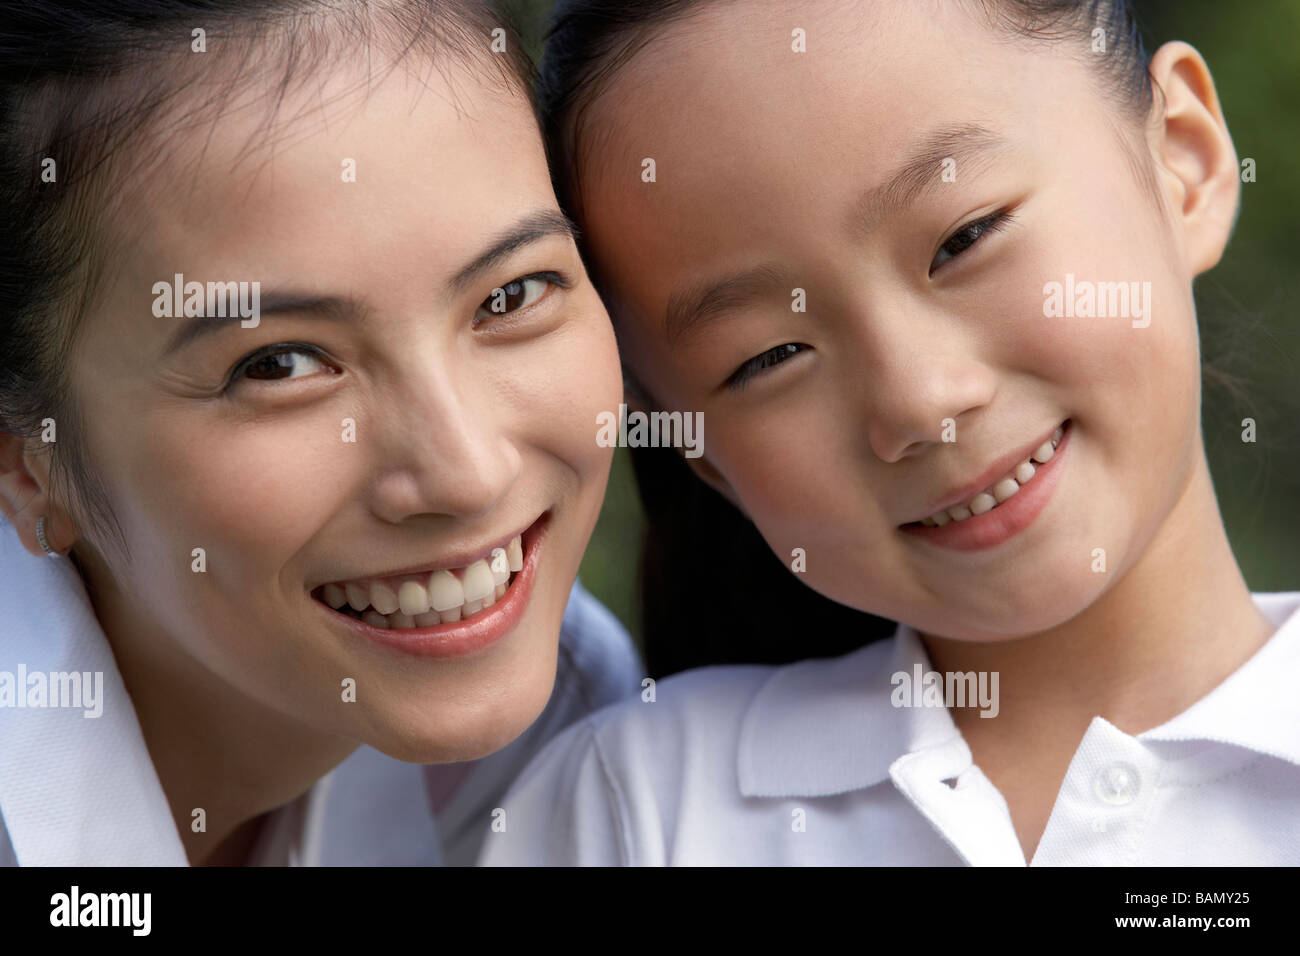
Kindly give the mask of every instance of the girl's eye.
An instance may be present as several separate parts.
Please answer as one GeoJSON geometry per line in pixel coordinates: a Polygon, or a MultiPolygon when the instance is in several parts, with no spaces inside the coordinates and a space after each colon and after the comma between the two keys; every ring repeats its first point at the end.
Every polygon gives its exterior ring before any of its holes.
{"type": "Polygon", "coordinates": [[[551,285],[564,285],[562,278],[554,273],[539,273],[517,278],[493,291],[480,305],[475,313],[474,324],[477,325],[484,321],[524,309],[534,304],[545,296],[551,285]]]}
{"type": "Polygon", "coordinates": [[[726,388],[740,392],[753,377],[788,360],[800,352],[810,347],[801,343],[786,343],[770,349],[746,361],[725,382],[726,388]]]}
{"type": "Polygon", "coordinates": [[[929,267],[929,274],[933,275],[936,270],[949,260],[955,258],[973,246],[988,233],[1003,228],[1013,220],[1012,214],[1004,211],[999,211],[970,223],[958,230],[940,248],[929,267]]]}
{"type": "Polygon", "coordinates": [[[324,361],[319,350],[307,345],[282,344],[267,347],[248,356],[236,366],[231,376],[231,383],[235,384],[242,379],[257,381],[271,381],[301,377],[318,373],[323,370],[333,370],[324,361]]]}

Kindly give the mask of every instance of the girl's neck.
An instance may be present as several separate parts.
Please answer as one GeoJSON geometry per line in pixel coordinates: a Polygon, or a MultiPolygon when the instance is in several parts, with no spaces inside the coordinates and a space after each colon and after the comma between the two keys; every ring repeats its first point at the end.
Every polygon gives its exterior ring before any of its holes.
{"type": "Polygon", "coordinates": [[[262,816],[297,798],[356,748],[355,742],[324,735],[244,695],[185,653],[177,642],[140,616],[113,588],[90,589],[96,615],[110,643],[189,861],[194,865],[245,863],[261,828],[262,816]],[[193,831],[196,809],[203,809],[205,832],[193,831]]]}
{"type": "MultiPolygon", "coordinates": [[[[1230,548],[1203,453],[1181,497],[1136,564],[1081,614],[1046,632],[1000,642],[972,642],[922,636],[934,668],[939,671],[999,671],[1000,720],[984,721],[1010,733],[1057,714],[1054,724],[1077,728],[1098,715],[1134,735],[1168,721],[1212,690],[1262,646],[1275,629],[1256,608],[1230,548]]],[[[959,727],[971,726],[970,714],[953,713],[959,727]]]]}

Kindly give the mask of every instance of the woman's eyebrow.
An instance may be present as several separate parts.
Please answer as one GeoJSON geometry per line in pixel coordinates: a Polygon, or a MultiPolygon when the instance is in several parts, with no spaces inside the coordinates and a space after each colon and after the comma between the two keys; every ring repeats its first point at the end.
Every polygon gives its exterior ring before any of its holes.
{"type": "Polygon", "coordinates": [[[558,235],[565,236],[576,242],[577,228],[569,218],[557,209],[546,209],[536,211],[524,217],[497,238],[481,253],[459,271],[451,281],[450,286],[453,293],[462,291],[483,273],[521,247],[548,237],[558,235]]]}
{"type": "MultiPolygon", "coordinates": [[[[524,217],[491,241],[488,246],[457,272],[447,285],[452,294],[461,292],[481,275],[522,247],[551,236],[560,235],[576,241],[577,229],[570,219],[558,210],[538,210],[524,217]]],[[[309,314],[335,321],[347,320],[363,312],[365,303],[352,297],[324,296],[286,290],[268,292],[259,296],[258,319],[285,313],[309,314]]],[[[247,318],[239,314],[192,317],[184,319],[165,346],[164,355],[169,355],[207,334],[242,322],[247,318]]]]}
{"type": "Polygon", "coordinates": [[[978,124],[963,124],[937,127],[921,140],[920,144],[887,180],[862,192],[850,206],[846,224],[849,234],[861,237],[875,229],[880,222],[910,205],[925,190],[947,182],[957,182],[973,175],[972,166],[978,162],[980,168],[997,155],[1011,149],[1011,143],[1000,134],[978,124]],[[945,178],[945,171],[950,171],[951,179],[945,178]]]}

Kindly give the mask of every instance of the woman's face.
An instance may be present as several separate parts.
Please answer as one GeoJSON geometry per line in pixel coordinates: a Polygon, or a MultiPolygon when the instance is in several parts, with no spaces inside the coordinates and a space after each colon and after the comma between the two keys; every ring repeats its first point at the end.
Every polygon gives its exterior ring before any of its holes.
{"type": "MultiPolygon", "coordinates": [[[[1232,210],[1196,237],[1168,224],[1119,141],[1117,109],[1099,96],[1094,66],[1050,44],[1016,42],[952,4],[882,3],[806,8],[773,3],[767,16],[747,4],[709,4],[661,32],[595,99],[581,127],[580,209],[596,272],[606,281],[625,360],[654,401],[667,409],[704,412],[708,436],[699,473],[739,504],[784,562],[803,548],[807,583],[840,603],[906,622],[933,634],[973,640],[1041,631],[1077,615],[1132,565],[1173,510],[1200,461],[1198,349],[1190,281],[1223,247],[1232,210]],[[1053,281],[1076,301],[1083,283],[1137,283],[1124,315],[1045,317],[1053,281]],[[975,498],[1011,476],[1028,461],[1010,497],[975,498]],[[1029,461],[1068,421],[1055,461],[1029,461]],[[958,522],[948,507],[977,512],[958,522]]],[[[1190,114],[1166,141],[1167,158],[1186,169],[1206,158],[1205,123],[1190,114]]],[[[1158,188],[1179,201],[1182,183],[1161,169],[1158,188]]]]}
{"type": "Polygon", "coordinates": [[[154,178],[148,202],[124,207],[133,220],[110,287],[88,318],[75,357],[76,393],[86,421],[88,452],[125,534],[129,563],[106,549],[87,555],[97,606],[119,654],[188,683],[212,680],[314,729],[422,763],[477,757],[507,744],[537,716],[552,692],[561,614],[602,499],[612,452],[595,443],[595,415],[618,404],[621,380],[612,330],[558,211],[535,122],[522,96],[487,89],[467,72],[456,72],[454,88],[432,69],[421,82],[399,68],[361,96],[351,73],[279,106],[289,123],[265,136],[265,108],[230,109],[216,124],[172,137],[165,174],[154,178]],[[355,613],[330,608],[341,591],[385,611],[377,586],[427,585],[436,570],[447,570],[467,590],[466,567],[482,557],[502,575],[513,536],[521,536],[522,568],[491,607],[444,608],[435,630],[398,617],[419,595],[407,588],[389,629],[365,626],[355,613]],[[155,316],[159,281],[171,285],[177,273],[188,281],[260,282],[259,322],[155,316]]]}

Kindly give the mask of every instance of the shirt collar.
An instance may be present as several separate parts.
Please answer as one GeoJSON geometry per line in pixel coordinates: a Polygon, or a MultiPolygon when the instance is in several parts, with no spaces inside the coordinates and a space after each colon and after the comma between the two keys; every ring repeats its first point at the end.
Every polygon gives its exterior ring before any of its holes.
{"type": "Polygon", "coordinates": [[[119,671],[76,570],[68,560],[34,557],[24,550],[12,525],[0,520],[0,605],[5,608],[5,626],[0,636],[0,669],[16,675],[21,667],[29,674],[73,671],[102,675],[102,715],[88,718],[81,708],[51,707],[6,708],[0,714],[0,810],[19,865],[186,865],[186,856],[119,671]]]}
{"type": "Polygon", "coordinates": [[[1138,735],[1141,741],[1179,741],[1202,740],[1230,744],[1300,765],[1300,696],[1295,693],[1295,680],[1300,671],[1300,592],[1252,595],[1257,609],[1278,628],[1263,647],[1205,697],[1163,725],[1138,735]]]}
{"type": "Polygon", "coordinates": [[[742,720],[738,748],[738,780],[742,795],[769,797],[826,796],[868,787],[889,778],[890,767],[900,756],[961,739],[947,709],[930,707],[893,707],[891,675],[900,671],[912,675],[917,664],[928,672],[929,658],[914,629],[900,625],[890,641],[877,642],[839,658],[802,661],[777,670],[757,692],[742,720]]]}
{"type": "MultiPolygon", "coordinates": [[[[892,706],[892,674],[930,668],[929,658],[915,630],[901,624],[891,640],[872,644],[840,658],[803,661],[776,670],[751,701],[742,720],[737,753],[738,783],[743,796],[765,797],[830,796],[868,787],[889,779],[891,765],[902,756],[944,746],[946,775],[967,749],[946,708],[892,706]]],[[[1167,723],[1137,736],[1142,741],[1204,740],[1232,744],[1300,764],[1300,696],[1294,692],[1294,676],[1300,672],[1300,593],[1252,595],[1257,606],[1279,629],[1262,649],[1204,698],[1167,723]]]]}

